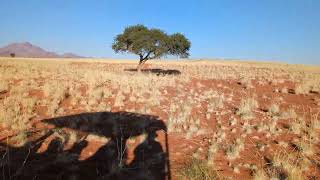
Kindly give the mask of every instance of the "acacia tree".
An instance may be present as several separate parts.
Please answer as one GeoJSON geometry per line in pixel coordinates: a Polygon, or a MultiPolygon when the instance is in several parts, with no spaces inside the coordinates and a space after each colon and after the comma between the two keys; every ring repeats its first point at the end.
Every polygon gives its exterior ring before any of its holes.
{"type": "Polygon", "coordinates": [[[189,51],[191,44],[189,40],[181,33],[175,33],[171,35],[166,34],[163,30],[153,28],[149,29],[143,25],[136,25],[125,28],[124,32],[116,36],[113,43],[112,48],[116,53],[122,52],[135,54],[140,56],[140,60],[137,68],[139,72],[144,63],[149,60],[158,58],[169,55],[178,56],[181,58],[187,58],[189,55],[189,51]]]}

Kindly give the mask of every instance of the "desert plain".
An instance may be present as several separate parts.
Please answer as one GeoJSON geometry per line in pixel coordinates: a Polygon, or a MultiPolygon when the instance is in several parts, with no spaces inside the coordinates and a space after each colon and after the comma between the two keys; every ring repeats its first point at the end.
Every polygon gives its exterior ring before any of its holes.
{"type": "Polygon", "coordinates": [[[286,64],[282,63],[226,60],[152,60],[147,62],[141,72],[136,72],[137,60],[88,59],[0,58],[0,140],[1,168],[0,179],[68,179],[111,179],[115,178],[128,179],[179,179],[264,179],[320,179],[320,66],[286,64]]]}

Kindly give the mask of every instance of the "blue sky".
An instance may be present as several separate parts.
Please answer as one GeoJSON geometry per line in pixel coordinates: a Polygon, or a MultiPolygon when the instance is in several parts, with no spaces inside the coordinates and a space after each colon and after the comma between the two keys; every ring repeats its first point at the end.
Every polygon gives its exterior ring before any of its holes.
{"type": "Polygon", "coordinates": [[[120,58],[136,58],[136,56],[116,54],[112,51],[111,46],[114,37],[128,25],[143,24],[149,27],[156,27],[164,30],[168,33],[181,32],[192,41],[191,58],[222,58],[243,59],[274,60],[295,63],[320,64],[320,0],[314,0],[178,0],[160,0],[156,1],[146,0],[42,0],[0,0],[0,47],[12,42],[21,42],[28,41],[49,50],[60,53],[71,52],[86,56],[120,58]]]}

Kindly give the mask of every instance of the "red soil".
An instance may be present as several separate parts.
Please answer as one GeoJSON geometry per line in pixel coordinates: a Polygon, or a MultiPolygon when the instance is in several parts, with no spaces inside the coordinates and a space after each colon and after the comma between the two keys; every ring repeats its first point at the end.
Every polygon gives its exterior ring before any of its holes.
{"type": "MultiPolygon", "coordinates": [[[[205,160],[207,157],[207,150],[214,133],[218,130],[217,119],[221,119],[221,126],[226,127],[226,137],[224,141],[224,146],[227,146],[242,135],[241,129],[244,122],[239,116],[235,114],[240,102],[243,97],[250,97],[255,94],[260,108],[255,111],[255,119],[251,120],[249,124],[256,125],[263,121],[271,119],[269,115],[265,112],[271,104],[279,102],[281,111],[294,107],[298,115],[303,115],[304,113],[317,112],[320,108],[314,100],[319,99],[320,95],[311,93],[306,95],[299,95],[291,93],[287,93],[275,92],[275,89],[279,89],[283,88],[294,89],[295,83],[287,81],[275,85],[271,84],[259,85],[256,79],[252,81],[253,88],[247,89],[240,84],[235,80],[228,79],[224,80],[206,80],[193,78],[190,82],[184,85],[185,92],[190,92],[193,88],[198,94],[202,94],[205,90],[212,89],[228,97],[232,94],[232,100],[224,102],[224,107],[218,110],[218,114],[212,113],[211,118],[207,119],[205,110],[207,106],[207,102],[202,102],[201,106],[192,108],[192,116],[199,117],[201,129],[207,130],[205,134],[194,135],[190,138],[187,138],[185,133],[168,133],[168,144],[172,178],[177,179],[180,168],[187,162],[191,160],[193,155],[197,152],[200,158],[205,160]],[[228,123],[231,116],[235,117],[239,123],[233,126],[228,123]],[[230,132],[232,128],[236,129],[235,133],[230,132]],[[199,83],[203,86],[195,89],[199,83]],[[220,112],[226,112],[224,115],[220,112]]],[[[220,176],[231,177],[235,179],[248,179],[252,178],[252,171],[240,165],[243,164],[255,165],[261,168],[265,163],[264,157],[269,157],[276,151],[284,148],[279,145],[279,141],[290,142],[298,136],[291,133],[285,127],[290,124],[290,119],[280,119],[276,126],[286,132],[276,136],[267,137],[265,132],[259,132],[253,128],[252,133],[247,135],[244,139],[245,148],[240,152],[240,157],[233,160],[228,160],[224,151],[220,150],[214,155],[214,165],[220,176]],[[260,151],[255,144],[262,143],[266,145],[264,150],[260,151]],[[240,173],[235,173],[232,168],[234,166],[239,167],[240,173]]],[[[38,116],[32,122],[32,131],[46,130],[56,128],[52,125],[48,125],[39,120],[46,119],[50,116],[47,112],[47,107],[42,105],[37,105],[34,110],[38,116]]],[[[87,145],[81,152],[78,160],[85,160],[94,154],[104,144],[98,141],[90,141],[87,145]]],[[[60,102],[60,107],[65,108],[65,115],[85,112],[80,105],[72,106],[70,102],[72,97],[68,97],[60,102]]],[[[168,109],[169,103],[166,99],[170,99],[170,97],[178,97],[175,87],[168,87],[161,90],[162,96],[166,98],[161,103],[161,107],[168,109]]],[[[139,138],[135,141],[127,142],[128,149],[126,163],[130,163],[134,158],[134,151],[140,143],[139,138]]],[[[134,108],[139,109],[142,104],[128,101],[129,97],[127,94],[123,107],[112,107],[112,112],[122,111],[124,107],[128,109],[134,108]]],[[[151,114],[157,116],[166,123],[169,114],[158,107],[151,107],[151,114]]],[[[306,172],[305,177],[311,177],[320,178],[320,171],[316,164],[312,164],[310,169],[306,172]]],[[[158,131],[157,141],[161,144],[162,148],[166,151],[165,136],[164,132],[158,131]]],[[[29,96],[39,99],[45,98],[43,92],[35,89],[29,92],[29,96]]],[[[40,153],[45,151],[53,136],[49,136],[42,144],[37,153],[40,153]]],[[[0,134],[0,139],[13,135],[15,132],[2,131],[0,134]]],[[[319,162],[320,145],[316,145],[316,153],[313,158],[319,162]]],[[[84,85],[79,88],[82,96],[86,96],[87,86],[84,85]]],[[[0,100],[10,95],[7,92],[0,92],[0,100]]],[[[114,98],[104,99],[104,102],[114,104],[114,98]]],[[[73,63],[74,66],[83,66],[86,64],[80,63],[73,63]]],[[[22,80],[14,80],[12,86],[17,84],[22,80]]],[[[181,97],[180,101],[184,102],[186,97],[181,97]]],[[[288,146],[287,149],[292,151],[292,147],[288,146]]],[[[104,87],[110,89],[113,87],[104,87]]]]}

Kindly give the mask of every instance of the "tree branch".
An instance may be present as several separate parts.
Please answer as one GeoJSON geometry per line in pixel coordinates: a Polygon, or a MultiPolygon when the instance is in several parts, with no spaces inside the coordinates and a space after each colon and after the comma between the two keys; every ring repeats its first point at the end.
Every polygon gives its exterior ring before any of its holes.
{"type": "Polygon", "coordinates": [[[153,51],[149,51],[145,57],[144,56],[143,60],[148,60],[150,55],[153,51]]]}
{"type": "Polygon", "coordinates": [[[142,54],[140,52],[139,57],[140,55],[140,60],[143,60],[144,59],[142,54]]]}
{"type": "Polygon", "coordinates": [[[155,54],[154,56],[149,58],[150,59],[155,59],[160,57],[160,54],[155,54]]]}

